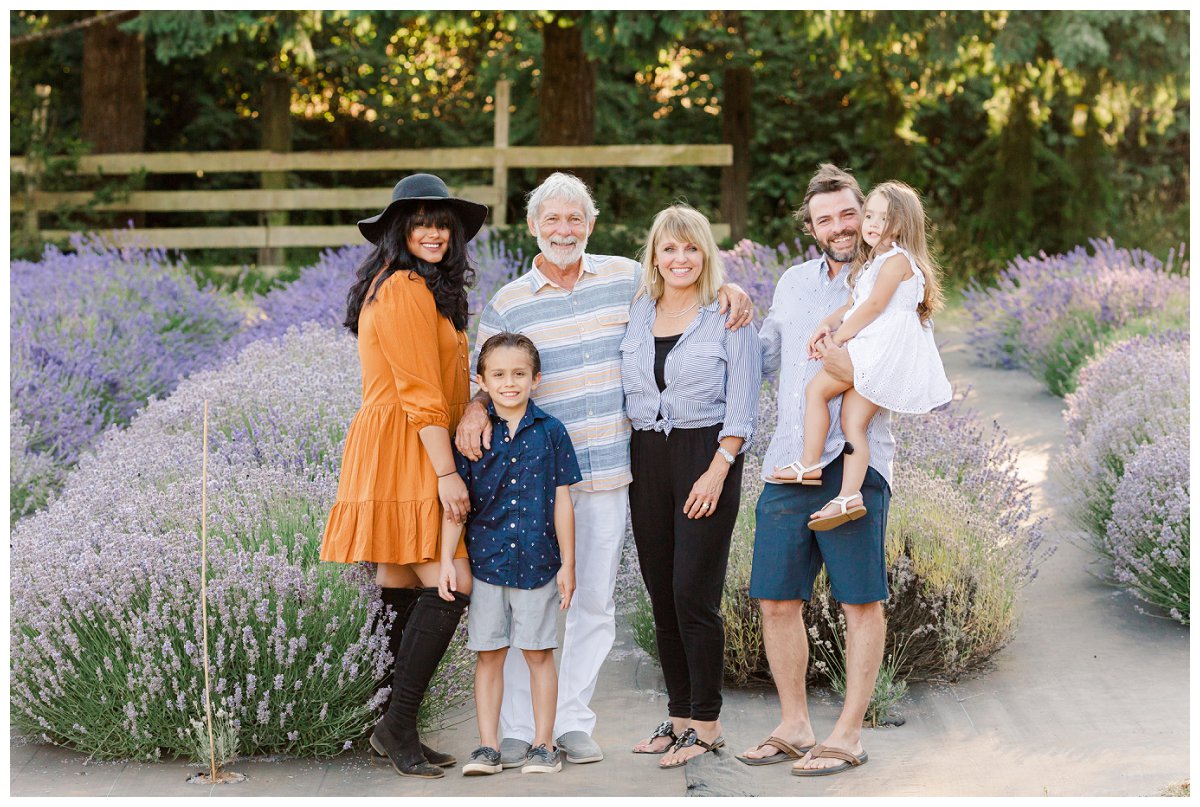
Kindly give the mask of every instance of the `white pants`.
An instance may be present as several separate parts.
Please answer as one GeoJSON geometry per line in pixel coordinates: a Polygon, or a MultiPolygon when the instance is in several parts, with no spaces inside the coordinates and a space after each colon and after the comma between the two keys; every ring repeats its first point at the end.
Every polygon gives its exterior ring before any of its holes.
{"type": "MultiPolygon", "coordinates": [[[[594,492],[572,491],[575,526],[576,589],[566,617],[564,638],[560,658],[557,707],[554,737],[573,731],[593,732],[597,716],[588,706],[596,686],[600,669],[615,640],[615,605],[613,596],[628,514],[628,487],[623,486],[617,490],[594,492]]],[[[508,652],[504,669],[504,691],[501,712],[501,737],[532,742],[535,735],[528,669],[521,652],[508,652]]]]}

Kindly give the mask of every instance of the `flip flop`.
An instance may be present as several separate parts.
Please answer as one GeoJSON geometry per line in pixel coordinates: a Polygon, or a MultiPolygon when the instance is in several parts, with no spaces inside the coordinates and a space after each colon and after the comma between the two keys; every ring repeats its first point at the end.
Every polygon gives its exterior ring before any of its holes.
{"type": "MultiPolygon", "coordinates": [[[[697,745],[705,749],[705,753],[715,752],[725,744],[722,735],[710,743],[700,740],[694,728],[688,728],[681,734],[676,742],[668,752],[680,750],[693,745],[697,745]]],[[[680,767],[687,764],[692,758],[664,765],[660,763],[659,768],[666,769],[680,767]]]]}
{"type": "Polygon", "coordinates": [[[752,750],[758,750],[768,745],[772,746],[778,749],[777,753],[767,757],[749,757],[741,755],[735,757],[738,761],[751,766],[760,766],[776,764],[790,760],[798,760],[814,746],[797,747],[780,738],[773,736],[769,736],[752,750]]]}
{"type": "Polygon", "coordinates": [[[675,733],[673,729],[673,724],[669,719],[661,723],[654,731],[654,733],[644,742],[652,742],[661,737],[669,737],[672,742],[662,751],[641,751],[634,749],[631,753],[640,754],[651,754],[660,755],[670,752],[679,738],[675,733]]]}
{"type": "Polygon", "coordinates": [[[843,764],[832,767],[816,769],[798,769],[793,767],[791,771],[792,775],[803,777],[821,776],[836,774],[865,764],[869,758],[865,750],[862,755],[856,755],[843,749],[817,745],[809,753],[813,759],[824,758],[833,758],[843,760],[843,764]]]}

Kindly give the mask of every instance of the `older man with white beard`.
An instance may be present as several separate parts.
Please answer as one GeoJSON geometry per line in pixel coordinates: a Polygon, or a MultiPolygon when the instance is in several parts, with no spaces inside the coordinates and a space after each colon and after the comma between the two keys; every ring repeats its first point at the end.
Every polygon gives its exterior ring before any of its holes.
{"type": "MultiPolygon", "coordinates": [[[[508,331],[528,335],[540,352],[542,379],[533,397],[538,406],[564,423],[573,442],[583,479],[571,488],[575,519],[576,589],[567,617],[561,654],[555,736],[569,763],[600,762],[604,754],[592,737],[597,717],[589,707],[602,664],[615,638],[614,588],[628,510],[630,424],[625,414],[619,349],[629,318],[629,308],[639,284],[639,263],[627,258],[586,254],[585,249],[598,212],[586,185],[574,176],[555,172],[528,196],[527,224],[540,249],[529,271],[497,291],[482,312],[472,364],[473,375],[479,345],[498,332],[508,331]]],[[[535,733],[528,675],[521,653],[507,655],[501,724],[503,767],[521,766],[535,733]]],[[[477,396],[461,419],[456,435],[456,448],[468,458],[477,460],[491,446],[485,397],[477,396]]],[[[730,328],[740,327],[752,319],[752,302],[736,285],[721,289],[722,312],[731,306],[730,328]]]]}

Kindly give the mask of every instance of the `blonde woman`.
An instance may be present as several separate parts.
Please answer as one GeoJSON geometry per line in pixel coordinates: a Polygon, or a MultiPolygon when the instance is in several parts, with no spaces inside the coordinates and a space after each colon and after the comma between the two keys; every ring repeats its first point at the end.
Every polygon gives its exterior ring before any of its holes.
{"type": "Polygon", "coordinates": [[[723,282],[722,264],[707,218],[687,205],[674,205],[657,214],[644,249],[642,289],[631,307],[628,328],[620,346],[626,410],[632,424],[631,455],[633,481],[629,489],[631,519],[643,577],[652,604],[659,656],[669,694],[668,717],[634,752],[661,755],[660,768],[677,768],[696,756],[724,745],[719,719],[725,634],[719,610],[732,532],[739,508],[742,458],[754,431],[761,374],[761,350],[754,326],[728,331],[726,315],[720,313],[717,292],[723,282]]]}
{"type": "Polygon", "coordinates": [[[867,425],[880,409],[914,414],[924,413],[950,401],[952,391],[933,338],[931,318],[943,305],[938,266],[929,253],[926,236],[927,220],[917,191],[900,181],[888,181],[874,188],[866,198],[860,251],[848,279],[852,294],[847,304],[822,321],[809,340],[809,358],[819,359],[818,344],[828,337],[837,348],[845,344],[853,367],[853,385],[839,381],[822,369],[807,387],[803,445],[802,458],[775,472],[776,480],[819,486],[822,474],[820,459],[829,426],[828,401],[842,394],[841,424],[843,432],[855,451],[846,455],[840,494],[810,518],[809,527],[814,530],[829,530],[867,514],[860,491],[868,468],[867,425]]]}

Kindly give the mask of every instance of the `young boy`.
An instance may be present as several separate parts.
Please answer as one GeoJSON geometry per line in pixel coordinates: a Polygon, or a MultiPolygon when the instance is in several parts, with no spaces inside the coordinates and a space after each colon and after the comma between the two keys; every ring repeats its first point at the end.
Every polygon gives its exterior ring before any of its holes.
{"type": "MultiPolygon", "coordinates": [[[[521,334],[501,333],[486,340],[479,353],[477,383],[491,396],[488,410],[493,426],[491,448],[476,462],[455,453],[457,471],[468,484],[471,506],[466,538],[473,579],[472,603],[468,610],[468,648],[478,653],[475,681],[475,695],[481,744],[462,769],[465,776],[500,773],[499,730],[505,657],[510,647],[520,649],[529,668],[536,737],[522,767],[522,773],[552,773],[561,770],[560,751],[552,744],[558,688],[552,650],[557,646],[557,611],[568,609],[574,589],[574,518],[569,486],[582,478],[566,426],[528,400],[540,381],[540,357],[532,341],[521,334]]],[[[458,584],[452,562],[462,527],[444,519],[439,591],[448,600],[458,584]]]]}

